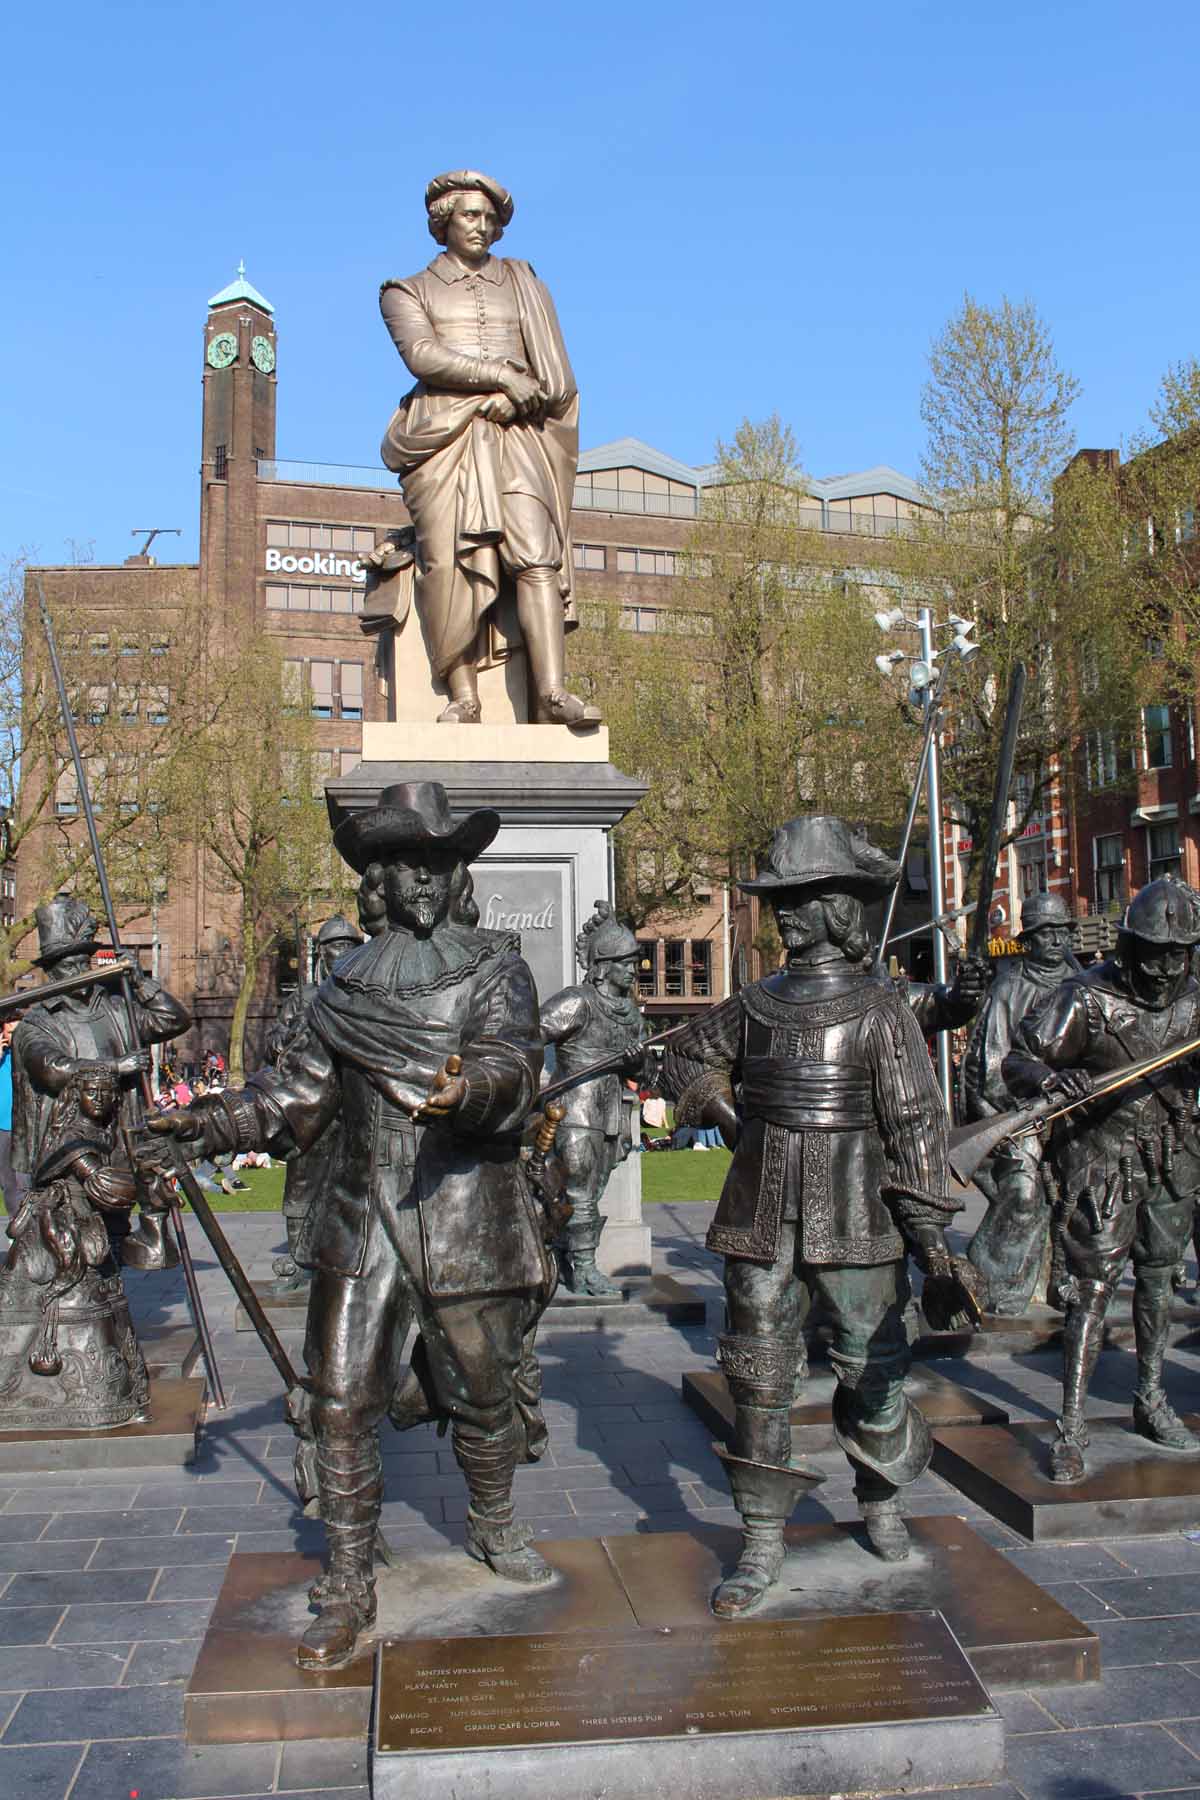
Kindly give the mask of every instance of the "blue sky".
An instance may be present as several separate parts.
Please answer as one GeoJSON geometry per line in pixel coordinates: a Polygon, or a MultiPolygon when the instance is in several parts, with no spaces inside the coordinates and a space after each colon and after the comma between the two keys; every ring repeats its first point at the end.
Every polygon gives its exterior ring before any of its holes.
{"type": "Polygon", "coordinates": [[[1114,444],[1141,426],[1165,365],[1199,351],[1195,8],[1169,0],[1139,9],[1102,0],[931,0],[819,10],[771,0],[667,6],[616,0],[586,7],[458,0],[452,7],[260,0],[253,4],[65,4],[20,8],[5,29],[6,270],[0,288],[4,375],[0,400],[0,551],[63,561],[72,538],[112,562],[129,553],[133,525],[182,526],[181,556],[195,556],[202,326],[207,298],[231,279],[239,258],[277,310],[280,456],[368,464],[406,379],[377,314],[378,281],[419,269],[433,252],[421,205],[425,179],[445,167],[480,166],[513,189],[518,211],[500,250],[530,259],[554,291],[580,386],[584,446],[629,433],[697,463],[745,417],[778,411],[797,433],[807,469],[825,476],[884,461],[915,474],[921,448],[919,396],[928,341],[968,289],[981,299],[1032,297],[1084,392],[1074,414],[1079,443],[1114,444]]]}

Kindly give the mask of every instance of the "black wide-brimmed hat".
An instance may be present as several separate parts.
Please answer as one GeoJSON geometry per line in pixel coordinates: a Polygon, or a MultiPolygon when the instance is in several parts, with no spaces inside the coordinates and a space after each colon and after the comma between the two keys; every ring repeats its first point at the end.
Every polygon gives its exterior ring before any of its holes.
{"type": "Polygon", "coordinates": [[[456,822],[450,810],[445,789],[440,783],[427,781],[397,783],[381,791],[378,806],[366,812],[349,812],[330,795],[328,801],[335,846],[347,863],[361,875],[372,862],[385,862],[394,854],[427,846],[456,853],[465,864],[474,861],[495,838],[501,823],[499,814],[491,809],[477,809],[456,822]]]}
{"type": "Polygon", "coordinates": [[[85,902],[67,892],[60,892],[51,900],[36,908],[35,915],[39,939],[39,954],[31,960],[38,966],[48,968],[67,956],[93,952],[96,948],[97,920],[85,902]]]}
{"type": "Polygon", "coordinates": [[[737,885],[746,893],[775,897],[786,891],[815,897],[823,893],[844,893],[866,901],[877,898],[893,886],[899,875],[899,864],[869,843],[863,835],[854,833],[844,820],[830,815],[809,815],[789,821],[776,830],[768,855],[755,880],[739,881],[737,885]]]}

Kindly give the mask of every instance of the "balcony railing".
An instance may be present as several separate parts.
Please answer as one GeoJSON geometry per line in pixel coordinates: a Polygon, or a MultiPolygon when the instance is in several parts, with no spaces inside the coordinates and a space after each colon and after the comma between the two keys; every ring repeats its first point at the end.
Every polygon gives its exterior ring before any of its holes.
{"type": "Polygon", "coordinates": [[[257,466],[258,479],[264,482],[397,490],[397,477],[385,468],[353,465],[334,465],[291,460],[259,459],[257,466]]]}

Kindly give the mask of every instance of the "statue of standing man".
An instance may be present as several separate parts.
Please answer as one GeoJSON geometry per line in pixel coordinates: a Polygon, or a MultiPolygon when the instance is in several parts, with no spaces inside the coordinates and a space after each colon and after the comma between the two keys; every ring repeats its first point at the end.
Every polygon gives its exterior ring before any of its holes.
{"type": "MultiPolygon", "coordinates": [[[[415,596],[435,676],[449,692],[439,723],[477,723],[481,717],[477,670],[503,659],[492,610],[510,583],[528,663],[532,720],[586,727],[599,722],[600,712],[566,690],[564,633],[575,624],[570,516],[578,457],[578,396],[552,299],[528,263],[489,254],[513,216],[513,198],[499,183],[472,169],[436,175],[425,190],[428,228],[443,250],[421,273],[382,284],[380,304],[385,323],[416,385],[399,404],[382,442],[382,461],[398,475],[415,531],[415,596]]],[[[364,560],[375,574],[389,574],[404,560],[393,537],[364,560]]]]}

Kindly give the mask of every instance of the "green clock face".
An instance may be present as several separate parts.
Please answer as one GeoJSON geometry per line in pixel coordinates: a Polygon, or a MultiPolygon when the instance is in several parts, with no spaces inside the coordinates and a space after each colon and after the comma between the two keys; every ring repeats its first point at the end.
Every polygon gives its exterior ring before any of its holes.
{"type": "Polygon", "coordinates": [[[235,361],[237,356],[237,339],[231,332],[215,334],[208,344],[207,357],[208,364],[215,369],[221,369],[227,367],[235,361]]]}
{"type": "Polygon", "coordinates": [[[272,372],[275,366],[275,352],[269,339],[261,336],[257,336],[252,339],[251,355],[254,366],[261,372],[265,374],[272,372]]]}

